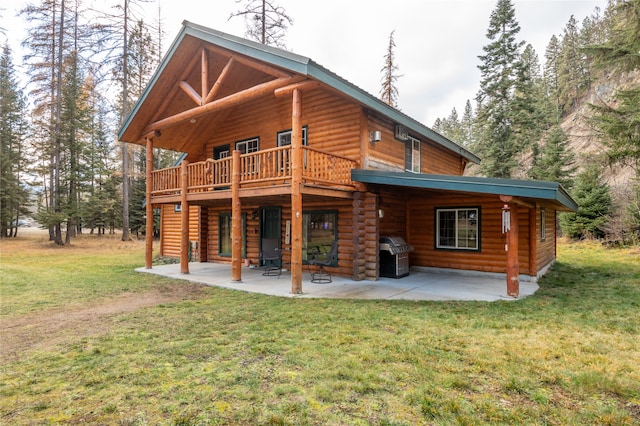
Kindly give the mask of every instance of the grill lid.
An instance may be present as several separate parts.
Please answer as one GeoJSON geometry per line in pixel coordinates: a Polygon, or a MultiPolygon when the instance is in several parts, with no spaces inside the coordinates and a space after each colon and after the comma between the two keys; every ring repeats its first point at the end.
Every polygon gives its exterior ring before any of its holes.
{"type": "Polygon", "coordinates": [[[395,255],[400,253],[404,253],[408,252],[413,251],[413,247],[405,242],[403,238],[398,236],[382,236],[379,241],[380,245],[379,249],[382,251],[387,251],[391,253],[389,254],[395,255]]]}

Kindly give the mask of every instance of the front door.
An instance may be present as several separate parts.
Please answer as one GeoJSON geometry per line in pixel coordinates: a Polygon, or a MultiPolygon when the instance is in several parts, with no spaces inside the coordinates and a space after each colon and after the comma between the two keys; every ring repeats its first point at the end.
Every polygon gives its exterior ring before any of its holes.
{"type": "Polygon", "coordinates": [[[279,243],[279,247],[281,248],[281,207],[277,206],[270,206],[260,208],[260,243],[262,249],[262,239],[277,239],[279,243]]]}

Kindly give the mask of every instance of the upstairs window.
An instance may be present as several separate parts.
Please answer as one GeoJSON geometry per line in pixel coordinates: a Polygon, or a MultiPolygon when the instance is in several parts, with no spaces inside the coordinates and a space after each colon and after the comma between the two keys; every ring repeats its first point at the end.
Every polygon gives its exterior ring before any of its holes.
{"type": "Polygon", "coordinates": [[[416,173],[420,173],[420,141],[414,138],[409,136],[407,141],[405,143],[405,170],[409,172],[416,173]]]}
{"type": "Polygon", "coordinates": [[[480,239],[479,215],[480,211],[479,208],[440,208],[436,210],[436,249],[454,249],[479,251],[480,247],[479,243],[480,239]]]}
{"type": "Polygon", "coordinates": [[[259,136],[254,138],[248,139],[241,141],[235,143],[235,149],[241,152],[241,154],[244,154],[256,152],[259,150],[259,136]]]}
{"type": "MultiPolygon", "coordinates": [[[[277,147],[291,145],[292,137],[292,130],[291,129],[283,131],[277,133],[277,147]]],[[[305,147],[308,145],[307,140],[307,126],[303,126],[302,131],[302,143],[305,147]]]]}

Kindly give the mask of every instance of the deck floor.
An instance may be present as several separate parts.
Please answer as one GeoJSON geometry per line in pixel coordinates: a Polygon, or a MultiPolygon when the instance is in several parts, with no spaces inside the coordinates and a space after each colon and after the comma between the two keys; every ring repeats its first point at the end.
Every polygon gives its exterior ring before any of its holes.
{"type": "MultiPolygon", "coordinates": [[[[506,295],[506,279],[498,274],[412,271],[409,276],[397,279],[391,278],[381,278],[376,281],[354,281],[348,278],[334,276],[331,284],[315,284],[310,282],[310,275],[305,265],[302,286],[303,294],[291,294],[291,274],[287,271],[283,271],[280,277],[262,276],[262,269],[242,267],[242,282],[231,282],[231,265],[211,263],[189,263],[189,274],[181,274],[179,264],[153,266],[153,269],[137,268],[138,272],[150,273],[177,279],[181,279],[212,286],[282,297],[315,298],[410,300],[453,301],[483,301],[518,300],[506,295]]],[[[534,294],[539,288],[535,282],[521,282],[519,299],[534,294]]]]}

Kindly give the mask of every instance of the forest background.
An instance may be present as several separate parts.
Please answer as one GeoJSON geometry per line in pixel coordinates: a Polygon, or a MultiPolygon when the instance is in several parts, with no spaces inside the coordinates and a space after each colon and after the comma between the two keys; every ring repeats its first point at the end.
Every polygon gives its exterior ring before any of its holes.
{"type": "MultiPolygon", "coordinates": [[[[49,230],[51,240],[63,245],[79,232],[104,233],[123,228],[123,240],[144,230],[145,148],[122,145],[114,139],[121,120],[126,117],[162,58],[162,17],[149,21],[138,1],[125,0],[107,13],[84,8],[78,0],[42,0],[23,9],[21,15],[27,24],[27,37],[23,42],[26,53],[20,60],[28,81],[26,87],[14,64],[14,53],[5,43],[0,59],[0,237],[16,236],[21,223],[30,216],[49,230]]],[[[597,8],[579,23],[573,15],[558,35],[550,38],[542,62],[530,43],[519,38],[520,29],[512,0],[498,0],[489,20],[483,52],[479,52],[481,79],[476,98],[467,101],[461,115],[454,107],[449,116],[436,119],[432,128],[478,154],[484,161],[468,173],[491,177],[541,179],[561,182],[581,206],[580,211],[562,216],[562,232],[574,238],[596,237],[622,243],[638,243],[640,228],[640,192],[638,184],[640,139],[640,0],[610,0],[604,10],[597,8]]],[[[283,47],[283,36],[293,20],[284,9],[271,0],[240,0],[237,17],[245,16],[248,38],[283,47]],[[255,24],[266,21],[260,17],[273,20],[267,32],[274,37],[261,40],[255,24]]],[[[391,31],[386,55],[381,60],[381,97],[395,107],[403,94],[396,89],[402,67],[395,61],[395,39],[391,31]]],[[[158,150],[154,155],[155,167],[168,167],[177,160],[179,153],[158,150]]]]}

